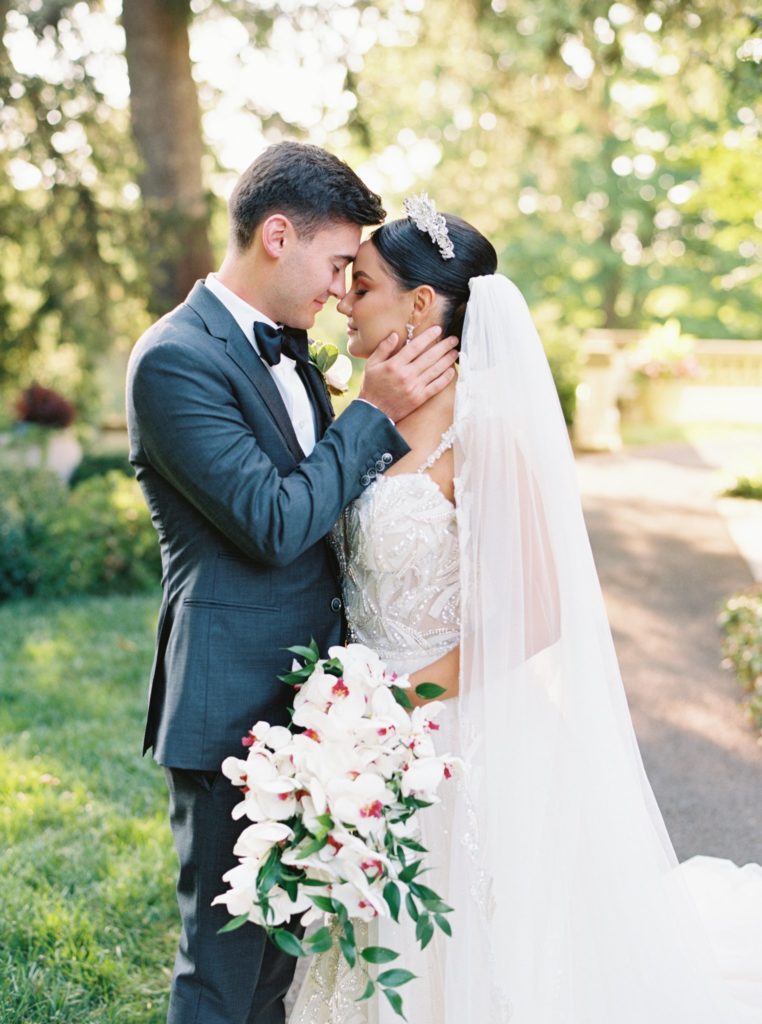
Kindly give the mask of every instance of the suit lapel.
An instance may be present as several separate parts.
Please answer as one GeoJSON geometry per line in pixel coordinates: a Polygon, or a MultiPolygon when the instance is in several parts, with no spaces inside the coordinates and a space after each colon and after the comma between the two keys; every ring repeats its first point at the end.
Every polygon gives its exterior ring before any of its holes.
{"type": "Polygon", "coordinates": [[[323,376],[317,368],[312,363],[304,367],[301,373],[302,379],[316,409],[320,436],[322,436],[333,421],[335,417],[329,394],[323,376]]]}
{"type": "Polygon", "coordinates": [[[204,321],[211,335],[225,342],[226,352],[254,386],[281,432],[291,453],[299,463],[305,456],[299,444],[287,411],[277,387],[271,375],[256,352],[224,305],[206,288],[203,282],[197,282],[186,301],[204,321]]]}
{"type": "Polygon", "coordinates": [[[226,343],[226,351],[248,378],[259,393],[282,433],[292,453],[298,461],[302,460],[305,456],[298,442],[292,423],[277,387],[271,375],[250,343],[244,336],[237,324],[233,321],[226,343]]]}

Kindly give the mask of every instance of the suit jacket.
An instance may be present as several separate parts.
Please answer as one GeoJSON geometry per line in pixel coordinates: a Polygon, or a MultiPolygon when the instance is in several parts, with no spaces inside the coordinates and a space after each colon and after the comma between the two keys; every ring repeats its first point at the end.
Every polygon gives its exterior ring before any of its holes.
{"type": "MultiPolygon", "coordinates": [[[[341,512],[374,477],[409,449],[386,416],[366,403],[356,401],[328,428],[308,459],[301,450],[287,412],[270,373],[223,304],[199,281],[186,301],[152,327],[135,345],[128,368],[127,398],[130,456],[157,531],[162,554],[163,585],[144,745],[160,763],[173,767],[215,771],[225,756],[241,752],[240,740],[257,719],[286,723],[290,691],[276,676],[289,669],[291,657],[284,648],[315,638],[322,650],[341,640],[343,616],[337,569],[325,537],[341,512]]],[[[311,367],[306,379],[320,427],[332,417],[319,373],[311,367]]]]}

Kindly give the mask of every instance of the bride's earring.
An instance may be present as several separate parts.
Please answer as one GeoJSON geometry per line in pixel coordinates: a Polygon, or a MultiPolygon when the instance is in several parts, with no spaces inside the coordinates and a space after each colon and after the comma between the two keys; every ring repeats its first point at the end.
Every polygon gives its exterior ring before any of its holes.
{"type": "Polygon", "coordinates": [[[414,330],[414,325],[411,323],[406,323],[406,340],[405,345],[410,344],[413,338],[414,330]]]}

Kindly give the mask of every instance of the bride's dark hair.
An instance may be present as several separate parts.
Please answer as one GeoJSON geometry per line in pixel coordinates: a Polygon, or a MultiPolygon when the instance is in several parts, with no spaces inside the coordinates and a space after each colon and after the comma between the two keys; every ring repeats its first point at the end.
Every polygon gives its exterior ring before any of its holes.
{"type": "Polygon", "coordinates": [[[399,285],[407,291],[423,285],[428,285],[447,299],[444,312],[443,335],[461,335],[469,292],[469,281],[472,277],[495,274],[497,267],[497,252],[486,237],[470,224],[455,215],[443,214],[455,252],[454,258],[447,260],[443,259],[437,246],[426,232],[421,230],[408,218],[391,221],[376,229],[370,239],[399,285]]]}

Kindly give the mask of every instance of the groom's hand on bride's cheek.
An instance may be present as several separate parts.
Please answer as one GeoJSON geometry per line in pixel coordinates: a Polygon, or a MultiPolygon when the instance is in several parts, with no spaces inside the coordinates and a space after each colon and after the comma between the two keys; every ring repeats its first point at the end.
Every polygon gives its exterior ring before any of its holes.
{"type": "Polygon", "coordinates": [[[451,336],[437,340],[442,330],[437,326],[432,326],[413,339],[410,343],[400,346],[398,334],[393,333],[383,340],[367,361],[360,397],[374,405],[387,415],[395,423],[403,419],[425,402],[445,388],[455,377],[454,364],[458,357],[458,338],[451,336]]]}

